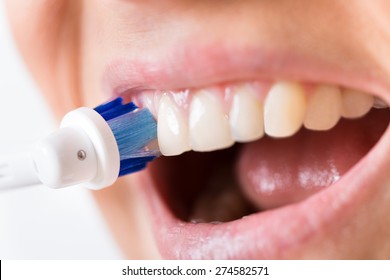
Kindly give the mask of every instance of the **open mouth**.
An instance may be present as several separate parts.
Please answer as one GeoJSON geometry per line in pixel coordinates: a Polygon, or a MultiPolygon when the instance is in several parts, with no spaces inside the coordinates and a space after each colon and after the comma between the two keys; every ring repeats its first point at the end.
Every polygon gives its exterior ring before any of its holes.
{"type": "Polygon", "coordinates": [[[295,82],[251,82],[226,85],[194,91],[186,90],[174,92],[146,91],[129,95],[130,99],[149,108],[158,120],[158,133],[160,149],[164,156],[158,159],[139,177],[143,185],[148,186],[146,192],[155,220],[156,235],[162,255],[168,258],[279,258],[304,257],[292,251],[301,245],[348,220],[347,216],[356,206],[357,198],[345,199],[349,187],[351,192],[357,191],[359,184],[363,188],[369,188],[371,183],[363,174],[361,168],[366,169],[368,164],[375,168],[377,163],[372,160],[362,160],[382,136],[389,123],[388,105],[383,101],[364,92],[328,85],[305,85],[295,82]],[[359,180],[357,185],[351,178],[359,180]]]}
{"type": "Polygon", "coordinates": [[[370,258],[385,250],[381,243],[375,241],[375,228],[367,228],[374,214],[377,220],[384,215],[376,204],[386,204],[389,158],[385,155],[390,153],[387,128],[389,122],[387,86],[379,74],[374,78],[368,69],[358,68],[352,73],[350,69],[310,54],[310,50],[287,50],[276,48],[268,53],[265,48],[233,47],[218,48],[181,45],[173,60],[157,56],[155,61],[125,58],[111,61],[103,78],[105,91],[110,95],[120,95],[150,109],[157,120],[159,146],[163,156],[154,161],[146,171],[133,175],[134,183],[139,185],[150,208],[155,237],[162,257],[173,259],[247,259],[314,258],[370,258]],[[364,236],[364,240],[373,240],[369,250],[358,251],[354,245],[364,236]]]}

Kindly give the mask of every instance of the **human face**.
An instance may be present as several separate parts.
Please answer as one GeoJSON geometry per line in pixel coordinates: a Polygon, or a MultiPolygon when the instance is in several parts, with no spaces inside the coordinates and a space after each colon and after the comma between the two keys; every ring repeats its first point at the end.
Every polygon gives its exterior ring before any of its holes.
{"type": "Polygon", "coordinates": [[[374,111],[359,120],[352,121],[340,120],[335,128],[346,97],[353,90],[361,102],[355,103],[352,114],[356,113],[358,105],[371,107],[373,100],[369,95],[390,103],[390,3],[385,0],[370,1],[284,0],[217,0],[67,1],[49,0],[31,1],[8,1],[10,18],[17,42],[34,76],[60,116],[66,111],[83,104],[93,106],[118,95],[137,100],[141,106],[148,106],[158,119],[163,153],[172,154],[186,150],[190,142],[194,150],[205,151],[231,147],[232,140],[228,134],[232,132],[243,141],[258,139],[262,133],[257,120],[264,117],[265,131],[270,136],[218,152],[202,153],[191,152],[177,157],[160,158],[144,172],[124,178],[115,186],[94,194],[101,205],[118,241],[129,258],[271,258],[390,258],[390,184],[387,169],[390,163],[390,135],[386,132],[377,145],[373,147],[387,127],[388,111],[384,109],[374,111]],[[172,119],[180,130],[180,139],[169,129],[168,115],[177,114],[172,119]],[[228,113],[235,103],[247,104],[235,113],[237,121],[228,113]],[[314,113],[321,111],[320,118],[306,119],[311,107],[314,113]],[[311,129],[295,132],[303,123],[311,129]],[[234,99],[237,93],[245,92],[242,98],[234,99]],[[162,106],[161,96],[169,97],[162,106]],[[176,139],[175,145],[170,145],[170,139],[176,139]],[[167,112],[158,116],[162,107],[167,112]],[[313,132],[314,128],[327,131],[313,132]]]}

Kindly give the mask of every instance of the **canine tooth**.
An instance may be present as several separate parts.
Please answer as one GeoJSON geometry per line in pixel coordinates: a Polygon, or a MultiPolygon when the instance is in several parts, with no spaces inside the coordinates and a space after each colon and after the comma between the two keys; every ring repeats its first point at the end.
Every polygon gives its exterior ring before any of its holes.
{"type": "Polygon", "coordinates": [[[254,95],[254,89],[247,85],[237,87],[234,92],[233,101],[229,116],[230,128],[231,134],[234,140],[240,142],[247,142],[259,139],[264,135],[263,114],[263,107],[261,103],[254,95]]]}
{"type": "Polygon", "coordinates": [[[163,96],[160,101],[158,115],[158,137],[159,147],[162,154],[166,156],[178,155],[186,151],[190,150],[189,141],[189,136],[188,127],[183,116],[181,114],[178,107],[176,105],[169,96],[163,96]]]}
{"type": "Polygon", "coordinates": [[[234,142],[230,135],[229,122],[227,116],[223,111],[222,106],[216,96],[205,90],[201,90],[194,94],[190,106],[189,116],[190,140],[192,149],[196,151],[209,151],[226,148],[234,144],[234,142]]]}
{"type": "Polygon", "coordinates": [[[374,102],[373,107],[376,108],[380,109],[384,108],[388,108],[389,107],[387,103],[381,99],[377,97],[374,97],[374,102]]]}
{"type": "Polygon", "coordinates": [[[299,130],[302,125],[305,116],[306,108],[306,100],[305,93],[301,85],[295,82],[277,82],[271,88],[266,99],[264,107],[264,121],[265,131],[268,135],[276,137],[287,137],[292,135],[299,130]]]}
{"type": "Polygon", "coordinates": [[[304,126],[309,129],[314,130],[326,130],[330,129],[336,125],[340,118],[341,102],[341,92],[339,88],[334,86],[323,85],[316,88],[312,95],[309,97],[308,102],[306,114],[304,122],[304,126]]]}
{"type": "Polygon", "coordinates": [[[371,108],[374,104],[374,100],[373,96],[372,96],[360,91],[349,89],[345,89],[342,93],[342,106],[341,115],[346,118],[357,118],[365,115],[371,108]]]}

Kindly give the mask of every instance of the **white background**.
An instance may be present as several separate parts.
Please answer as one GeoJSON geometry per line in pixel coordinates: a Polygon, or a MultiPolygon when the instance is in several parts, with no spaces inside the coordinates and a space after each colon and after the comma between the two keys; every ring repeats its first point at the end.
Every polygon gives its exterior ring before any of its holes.
{"type": "MultiPolygon", "coordinates": [[[[52,190],[42,186],[0,192],[0,259],[121,259],[122,256],[113,239],[91,196],[87,190],[73,188],[61,190],[52,190]]],[[[0,0],[0,155],[22,153],[37,140],[55,128],[54,119],[22,62],[15,47],[7,24],[3,0],[0,0]]]]}

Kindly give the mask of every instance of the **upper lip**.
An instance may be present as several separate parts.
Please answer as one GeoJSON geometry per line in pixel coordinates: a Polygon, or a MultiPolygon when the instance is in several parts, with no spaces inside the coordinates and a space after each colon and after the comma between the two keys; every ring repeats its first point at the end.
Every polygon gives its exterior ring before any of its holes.
{"type": "Polygon", "coordinates": [[[390,103],[390,84],[381,69],[357,68],[353,70],[342,66],[346,61],[337,64],[330,62],[325,58],[317,59],[313,56],[297,51],[270,50],[257,46],[253,47],[229,46],[221,48],[214,47],[215,43],[185,46],[181,44],[178,50],[171,50],[178,55],[171,59],[166,59],[162,56],[157,56],[155,60],[137,58],[117,57],[109,63],[103,76],[103,89],[109,96],[121,94],[126,91],[142,89],[161,90],[171,90],[199,88],[222,83],[262,79],[271,80],[294,80],[307,83],[320,84],[330,84],[364,91],[372,94],[390,103]]]}
{"type": "MultiPolygon", "coordinates": [[[[169,258],[267,258],[271,259],[293,257],[311,257],[298,254],[297,246],[303,246],[314,242],[318,232],[322,230],[327,231],[329,235],[336,234],[340,227],[353,217],[352,210],[369,201],[383,185],[378,183],[383,178],[384,170],[390,163],[390,159],[382,155],[390,154],[390,146],[386,142],[390,136],[390,131],[386,131],[385,135],[370,153],[338,181],[335,186],[313,196],[299,204],[286,206],[278,209],[255,214],[245,219],[218,225],[202,224],[195,225],[177,220],[161,201],[147,176],[139,175],[146,188],[147,199],[152,202],[155,226],[163,255],[169,258]],[[246,240],[257,240],[256,246],[248,246],[246,240]],[[365,188],[369,185],[378,187],[365,188]]],[[[188,88],[196,88],[225,82],[264,79],[276,80],[281,79],[314,83],[331,84],[362,90],[375,95],[390,103],[390,95],[385,93],[390,91],[390,86],[383,78],[374,80],[367,69],[358,69],[352,74],[339,65],[330,64],[325,60],[319,60],[301,53],[270,51],[259,48],[245,48],[235,47],[215,48],[211,45],[184,47],[180,45],[179,55],[173,61],[160,58],[155,61],[118,57],[109,64],[104,76],[104,86],[109,95],[119,95],[123,92],[133,89],[151,89],[170,90],[188,88]]]]}

